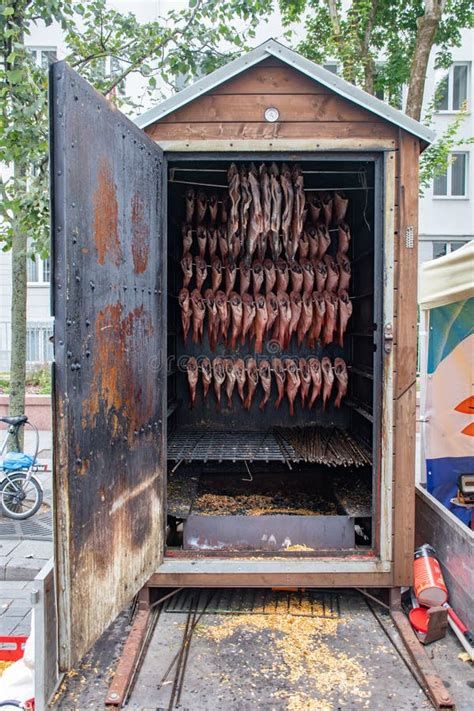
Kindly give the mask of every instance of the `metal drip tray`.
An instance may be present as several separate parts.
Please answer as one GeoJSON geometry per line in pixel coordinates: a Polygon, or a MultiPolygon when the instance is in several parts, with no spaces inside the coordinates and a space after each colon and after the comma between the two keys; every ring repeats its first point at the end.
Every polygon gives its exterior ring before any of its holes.
{"type": "Polygon", "coordinates": [[[200,461],[204,462],[213,461],[260,461],[267,462],[274,461],[285,462],[289,461],[298,462],[300,458],[291,445],[285,444],[281,446],[275,436],[270,432],[258,432],[242,431],[234,432],[206,431],[195,429],[182,429],[170,435],[168,442],[168,459],[176,461],[200,461]]]}

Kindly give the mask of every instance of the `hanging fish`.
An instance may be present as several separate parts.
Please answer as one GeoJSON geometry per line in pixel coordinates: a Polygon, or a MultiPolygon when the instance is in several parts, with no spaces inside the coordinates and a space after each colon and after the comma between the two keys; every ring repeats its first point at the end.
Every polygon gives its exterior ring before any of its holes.
{"type": "Polygon", "coordinates": [[[208,318],[208,338],[210,347],[212,351],[215,351],[217,344],[219,321],[216,303],[214,293],[212,289],[207,289],[204,293],[205,305],[206,303],[208,318]]]}
{"type": "Polygon", "coordinates": [[[306,399],[308,396],[311,385],[311,375],[309,367],[307,362],[305,358],[300,357],[298,363],[299,370],[301,382],[300,387],[300,391],[301,403],[303,408],[305,407],[306,399]]]}
{"type": "Polygon", "coordinates": [[[211,271],[212,289],[215,294],[218,290],[222,281],[222,265],[221,261],[218,256],[214,256],[211,261],[211,271]]]}
{"type": "Polygon", "coordinates": [[[330,398],[334,381],[334,374],[331,362],[329,358],[326,356],[321,359],[321,365],[323,385],[323,392],[322,396],[323,400],[323,409],[325,410],[328,402],[330,398]]]}
{"type": "Polygon", "coordinates": [[[201,375],[203,386],[203,399],[206,401],[212,379],[212,367],[211,362],[209,358],[205,356],[201,361],[201,375]]]}
{"type": "Polygon", "coordinates": [[[334,363],[334,371],[335,377],[337,381],[337,394],[334,403],[335,408],[340,408],[343,397],[345,397],[347,393],[348,385],[348,373],[346,364],[344,360],[340,357],[336,357],[334,363]]]}
{"type": "Polygon", "coordinates": [[[349,298],[349,293],[345,290],[338,290],[338,297],[339,301],[338,308],[338,342],[342,349],[343,345],[344,335],[347,329],[347,325],[353,311],[352,303],[349,298]]]}
{"type": "Polygon", "coordinates": [[[207,239],[207,228],[203,225],[199,225],[197,228],[197,240],[198,242],[199,256],[204,259],[205,254],[207,239]]]}
{"type": "Polygon", "coordinates": [[[193,221],[195,209],[195,190],[191,188],[186,191],[185,195],[186,217],[186,223],[192,225],[193,221]]]}
{"type": "Polygon", "coordinates": [[[183,253],[183,257],[191,250],[193,242],[192,233],[192,228],[190,224],[182,224],[182,235],[183,253]]]}
{"type": "Polygon", "coordinates": [[[328,345],[333,342],[337,324],[337,316],[338,298],[334,292],[328,291],[323,292],[323,296],[326,307],[322,337],[322,341],[323,345],[328,345]]]}
{"type": "Polygon", "coordinates": [[[312,390],[308,407],[310,410],[313,407],[321,391],[322,383],[322,379],[321,364],[319,359],[315,357],[310,357],[307,362],[309,367],[312,383],[312,390]]]}
{"type": "Polygon", "coordinates": [[[249,411],[251,408],[253,397],[258,384],[258,379],[259,377],[257,364],[255,358],[251,357],[247,359],[246,370],[246,378],[248,391],[247,392],[247,396],[244,404],[244,408],[249,411]]]}
{"type": "Polygon", "coordinates": [[[189,357],[186,366],[190,401],[189,405],[191,409],[193,408],[195,403],[197,390],[197,386],[199,375],[198,363],[195,357],[189,357]]]}
{"type": "Polygon", "coordinates": [[[271,389],[271,370],[269,361],[266,359],[262,359],[258,365],[259,376],[262,387],[264,391],[264,395],[259,405],[259,409],[263,412],[268,401],[270,397],[271,389]]]}
{"type": "Polygon", "coordinates": [[[255,303],[251,295],[245,292],[242,297],[243,317],[242,322],[241,341],[241,345],[245,345],[245,340],[248,334],[250,334],[255,319],[256,313],[256,308],[255,303]]]}
{"type": "Polygon", "coordinates": [[[222,386],[226,378],[226,376],[223,359],[220,357],[215,357],[212,362],[213,380],[214,388],[217,404],[217,409],[220,410],[221,406],[221,394],[222,386]]]}
{"type": "Polygon", "coordinates": [[[317,228],[318,234],[318,258],[323,259],[331,243],[331,238],[326,225],[320,223],[317,228]]]}
{"type": "Polygon", "coordinates": [[[207,265],[203,257],[197,256],[195,257],[196,277],[196,288],[200,291],[207,277],[207,265]]]}
{"type": "Polygon", "coordinates": [[[336,260],[339,270],[339,275],[338,290],[349,290],[349,288],[351,277],[351,264],[349,259],[346,254],[338,253],[336,256],[336,260]]]}
{"type": "Polygon", "coordinates": [[[197,289],[194,289],[191,294],[192,324],[193,333],[192,338],[193,343],[196,344],[202,340],[203,332],[203,327],[205,315],[205,307],[204,302],[200,293],[197,289]]]}
{"type": "Polygon", "coordinates": [[[302,299],[301,294],[295,291],[292,291],[289,296],[290,305],[291,317],[288,330],[288,346],[291,341],[292,335],[297,332],[298,325],[301,317],[302,309],[302,299]]]}
{"type": "Polygon", "coordinates": [[[303,293],[301,314],[297,329],[297,339],[298,347],[301,347],[302,344],[306,335],[310,329],[313,319],[313,295],[311,294],[303,293]]]}
{"type": "Polygon", "coordinates": [[[240,261],[239,266],[240,280],[239,278],[240,293],[242,297],[249,291],[250,287],[252,273],[251,266],[251,259],[249,255],[245,255],[240,261]]]}
{"type": "Polygon", "coordinates": [[[341,191],[337,191],[334,193],[333,204],[333,218],[336,224],[341,223],[344,219],[346,215],[347,210],[349,201],[345,193],[341,191]]]}
{"type": "Polygon", "coordinates": [[[252,264],[253,286],[253,292],[255,299],[260,292],[263,285],[264,277],[264,273],[263,266],[261,261],[256,259],[252,264]]]}
{"type": "Polygon", "coordinates": [[[242,403],[244,405],[245,399],[244,389],[246,381],[246,372],[244,360],[241,358],[237,358],[234,362],[234,369],[236,377],[236,381],[238,393],[242,403]]]}
{"type": "Polygon", "coordinates": [[[271,191],[272,198],[271,219],[271,223],[270,227],[271,231],[271,243],[270,245],[273,258],[275,261],[280,256],[281,250],[280,234],[282,210],[282,201],[283,197],[278,168],[276,163],[272,163],[270,169],[271,191]]]}
{"type": "Polygon", "coordinates": [[[229,294],[229,299],[231,315],[232,330],[231,335],[231,341],[230,346],[232,350],[235,350],[237,345],[237,341],[241,332],[242,328],[243,310],[241,297],[238,293],[233,291],[229,294]]]}
{"type": "Polygon", "coordinates": [[[258,294],[255,300],[256,313],[255,320],[255,335],[256,339],[255,344],[255,353],[261,353],[263,349],[263,340],[266,330],[268,316],[265,296],[258,294]]]}
{"type": "Polygon", "coordinates": [[[276,282],[276,273],[275,266],[274,262],[270,259],[265,259],[263,263],[264,274],[265,278],[265,292],[268,293],[272,291],[274,286],[276,282]]]}
{"type": "Polygon", "coordinates": [[[179,291],[178,301],[181,311],[181,317],[183,332],[183,338],[185,344],[187,339],[191,323],[191,310],[189,290],[186,288],[184,288],[179,291]]]}
{"type": "Polygon", "coordinates": [[[294,360],[289,357],[282,362],[286,372],[286,392],[289,404],[289,408],[290,416],[294,417],[294,404],[301,382],[298,367],[294,360]]]}
{"type": "Polygon", "coordinates": [[[229,357],[224,359],[224,368],[226,376],[226,383],[225,387],[228,400],[228,407],[232,409],[232,398],[235,385],[236,381],[236,374],[233,359],[229,357]]]}
{"type": "Polygon", "coordinates": [[[274,373],[277,390],[277,398],[275,402],[275,409],[279,408],[284,396],[285,392],[285,386],[286,374],[284,369],[283,364],[280,358],[274,357],[272,360],[272,368],[274,373]]]}
{"type": "Polygon", "coordinates": [[[183,288],[187,288],[192,280],[193,272],[193,260],[192,256],[189,252],[185,254],[181,260],[181,266],[183,274],[183,288]]]}

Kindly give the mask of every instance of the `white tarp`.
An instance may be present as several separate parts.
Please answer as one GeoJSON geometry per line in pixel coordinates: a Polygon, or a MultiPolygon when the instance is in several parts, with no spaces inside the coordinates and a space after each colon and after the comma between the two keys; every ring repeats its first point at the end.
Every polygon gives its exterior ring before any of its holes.
{"type": "Polygon", "coordinates": [[[474,239],[461,248],[443,257],[427,262],[421,266],[420,291],[420,307],[425,310],[464,300],[474,296],[474,239]]]}

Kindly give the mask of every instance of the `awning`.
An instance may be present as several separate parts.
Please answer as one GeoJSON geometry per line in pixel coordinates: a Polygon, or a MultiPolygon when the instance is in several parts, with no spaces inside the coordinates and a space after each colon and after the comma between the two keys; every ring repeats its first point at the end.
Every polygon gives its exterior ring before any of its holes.
{"type": "Polygon", "coordinates": [[[447,255],[425,263],[421,266],[420,285],[420,307],[425,310],[464,300],[474,296],[474,239],[461,248],[447,255]]]}

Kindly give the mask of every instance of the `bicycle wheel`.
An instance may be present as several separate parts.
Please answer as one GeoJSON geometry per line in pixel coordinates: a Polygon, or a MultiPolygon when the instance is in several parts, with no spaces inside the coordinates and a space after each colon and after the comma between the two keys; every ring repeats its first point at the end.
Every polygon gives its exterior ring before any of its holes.
{"type": "Polygon", "coordinates": [[[0,485],[0,510],[6,516],[13,519],[22,520],[32,516],[37,512],[41,505],[43,500],[43,492],[40,482],[33,476],[28,477],[27,472],[17,471],[7,476],[0,485]]]}

